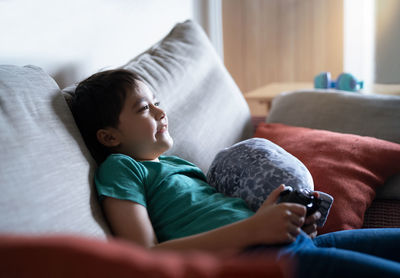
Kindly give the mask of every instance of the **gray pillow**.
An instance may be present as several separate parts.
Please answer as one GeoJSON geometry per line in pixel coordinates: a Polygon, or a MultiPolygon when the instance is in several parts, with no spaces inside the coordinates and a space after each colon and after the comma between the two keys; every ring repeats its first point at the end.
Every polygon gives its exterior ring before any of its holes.
{"type": "MultiPolygon", "coordinates": [[[[238,197],[244,199],[250,208],[255,211],[260,207],[269,194],[282,183],[295,189],[308,189],[312,191],[314,188],[313,180],[311,174],[302,162],[279,146],[266,139],[260,138],[253,138],[238,143],[219,152],[213,161],[207,174],[207,178],[210,185],[214,186],[218,191],[232,197],[238,197]]],[[[333,201],[332,196],[322,192],[318,192],[323,204],[319,210],[322,216],[317,224],[322,227],[325,222],[333,201]]]]}
{"type": "MultiPolygon", "coordinates": [[[[194,163],[206,173],[212,160],[218,151],[239,141],[249,138],[253,133],[250,110],[242,94],[215,51],[207,36],[200,26],[190,19],[182,23],[178,23],[164,38],[144,52],[130,61],[122,67],[137,73],[152,90],[160,101],[162,108],[166,110],[169,120],[169,131],[174,140],[174,145],[165,155],[176,155],[194,163]]],[[[63,90],[66,101],[75,90],[75,86],[71,86],[63,90]]]]}
{"type": "Polygon", "coordinates": [[[138,73],[154,92],[161,103],[161,107],[166,110],[169,120],[169,131],[174,140],[174,146],[165,155],[176,155],[194,163],[206,173],[212,160],[218,151],[235,143],[248,138],[254,133],[249,108],[242,94],[220,59],[202,28],[190,19],[176,25],[167,36],[151,48],[128,63],[123,67],[138,73]]]}

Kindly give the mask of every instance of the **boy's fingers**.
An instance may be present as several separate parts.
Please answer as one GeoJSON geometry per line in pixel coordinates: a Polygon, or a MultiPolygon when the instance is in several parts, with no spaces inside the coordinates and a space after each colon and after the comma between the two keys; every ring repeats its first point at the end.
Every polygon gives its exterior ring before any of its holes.
{"type": "Polygon", "coordinates": [[[289,208],[291,212],[299,216],[304,217],[305,217],[306,213],[306,207],[304,205],[293,203],[286,203],[289,208]]]}
{"type": "Polygon", "coordinates": [[[291,217],[291,222],[298,227],[302,227],[304,224],[304,217],[300,217],[297,215],[293,214],[292,219],[291,217]]]}
{"type": "Polygon", "coordinates": [[[306,218],[305,225],[312,224],[314,223],[321,218],[321,213],[318,211],[315,212],[315,213],[311,215],[306,218]]]}
{"type": "Polygon", "coordinates": [[[279,195],[285,188],[285,187],[282,183],[281,185],[272,191],[268,197],[265,203],[267,204],[271,204],[276,203],[279,197],[279,195]]]}
{"type": "Polygon", "coordinates": [[[302,227],[303,231],[311,237],[313,238],[318,234],[317,229],[317,225],[315,224],[311,224],[313,225],[306,225],[302,227]]]}
{"type": "Polygon", "coordinates": [[[289,229],[289,233],[295,238],[296,237],[299,235],[301,231],[300,227],[299,227],[296,225],[291,225],[289,229]]]}

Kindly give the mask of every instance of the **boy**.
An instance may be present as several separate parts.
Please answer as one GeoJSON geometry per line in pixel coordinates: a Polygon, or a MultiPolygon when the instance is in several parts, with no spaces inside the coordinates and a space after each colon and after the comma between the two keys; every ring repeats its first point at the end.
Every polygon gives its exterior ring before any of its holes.
{"type": "MultiPolygon", "coordinates": [[[[105,213],[114,233],[118,236],[131,240],[145,247],[176,249],[191,249],[220,250],[226,248],[235,248],[242,249],[250,245],[261,243],[270,244],[292,242],[300,232],[300,227],[306,222],[306,230],[314,237],[315,230],[314,222],[318,219],[319,214],[314,215],[305,220],[305,207],[297,204],[288,204],[272,205],[283,187],[276,191],[260,210],[255,215],[241,200],[224,197],[206,184],[205,179],[200,170],[190,163],[177,158],[159,157],[172,146],[173,141],[168,131],[168,121],[167,116],[148,87],[133,73],[125,70],[116,70],[99,73],[84,81],[77,87],[73,109],[74,114],[81,131],[88,146],[95,146],[91,153],[101,153],[100,161],[105,160],[96,174],[96,184],[105,213]],[[188,203],[187,196],[173,196],[164,189],[163,194],[168,194],[169,202],[152,200],[160,197],[156,189],[143,188],[142,181],[149,178],[140,175],[151,175],[157,167],[173,167],[169,164],[173,164],[176,177],[170,178],[171,183],[183,182],[200,188],[194,194],[188,190],[184,192],[191,198],[208,198],[208,201],[188,203]],[[125,196],[116,191],[117,186],[125,192],[131,189],[122,188],[127,185],[117,184],[123,175],[130,176],[139,184],[128,183],[136,189],[125,196]],[[193,206],[196,211],[183,210],[178,202],[186,202],[185,205],[193,206]],[[203,211],[207,208],[214,212],[205,216],[203,211]],[[219,206],[224,217],[216,217],[219,206]],[[144,191],[154,190],[152,197],[144,191]],[[195,219],[181,218],[188,215],[195,219]],[[126,170],[128,166],[136,174],[126,170]],[[113,155],[104,160],[111,152],[113,155]],[[179,167],[185,169],[182,174],[179,167]],[[228,224],[220,228],[221,223],[228,224]],[[96,90],[89,91],[90,86],[96,90]],[[187,176],[194,178],[188,181],[187,176]],[[101,109],[102,113],[95,111],[101,109]]],[[[157,181],[161,171],[151,178],[157,181]]],[[[145,186],[159,186],[157,183],[145,186]]]]}
{"type": "MultiPolygon", "coordinates": [[[[95,182],[104,211],[115,235],[132,241],[146,248],[184,250],[190,249],[216,251],[229,248],[243,251],[246,247],[263,244],[266,250],[271,246],[283,247],[280,254],[298,254],[300,259],[299,276],[318,275],[316,271],[308,272],[316,267],[325,268],[327,262],[334,263],[347,254],[345,250],[336,251],[315,247],[338,244],[342,238],[348,240],[348,233],[341,237],[334,235],[316,237],[316,222],[320,216],[319,212],[305,218],[306,208],[300,204],[285,203],[275,204],[279,194],[286,187],[282,185],[272,192],[265,202],[255,213],[246,206],[243,200],[223,196],[206,183],[204,175],[196,166],[177,157],[162,156],[174,143],[168,132],[168,119],[152,92],[134,73],[121,69],[97,73],[78,84],[72,104],[72,111],[79,128],[86,143],[100,165],[95,177],[95,182]],[[327,260],[314,265],[315,259],[325,256],[327,260]]],[[[329,275],[334,276],[350,269],[357,263],[362,264],[368,255],[352,252],[350,257],[355,259],[340,264],[338,273],[331,269],[329,275]]],[[[383,259],[377,258],[382,261],[372,264],[373,270],[400,274],[400,267],[398,263],[394,266],[389,263],[382,264],[383,259]]],[[[398,230],[386,231],[385,237],[400,242],[398,230]]],[[[380,242],[376,248],[379,252],[388,256],[387,250],[381,251],[382,246],[389,246],[380,242]]]]}

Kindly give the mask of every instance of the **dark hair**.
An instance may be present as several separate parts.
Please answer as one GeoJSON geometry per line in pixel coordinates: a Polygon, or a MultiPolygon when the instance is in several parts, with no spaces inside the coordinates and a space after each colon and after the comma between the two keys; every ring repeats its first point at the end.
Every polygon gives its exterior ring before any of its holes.
{"type": "Polygon", "coordinates": [[[96,133],[100,129],[108,127],[118,127],[119,121],[119,116],[123,107],[128,91],[137,91],[138,87],[137,81],[140,80],[137,74],[128,70],[120,69],[99,72],[80,82],[77,87],[71,101],[71,110],[78,127],[89,150],[99,165],[112,152],[109,148],[101,144],[97,139],[96,133]]]}

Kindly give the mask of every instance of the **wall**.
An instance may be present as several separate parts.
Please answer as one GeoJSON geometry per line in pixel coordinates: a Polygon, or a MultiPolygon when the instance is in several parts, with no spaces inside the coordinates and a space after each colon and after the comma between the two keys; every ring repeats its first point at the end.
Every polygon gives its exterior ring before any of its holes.
{"type": "Polygon", "coordinates": [[[400,54],[399,50],[400,42],[400,1],[396,0],[376,0],[376,43],[375,58],[376,62],[375,71],[375,82],[383,84],[400,84],[400,54]]]}
{"type": "Polygon", "coordinates": [[[343,69],[343,0],[253,0],[249,1],[241,0],[222,0],[224,47],[224,58],[225,64],[243,92],[248,91],[272,82],[312,81],[314,76],[321,71],[329,71],[336,77],[343,69]]]}
{"type": "Polygon", "coordinates": [[[57,0],[0,0],[0,64],[11,64],[20,65],[33,64],[43,68],[56,79],[61,88],[82,79],[90,74],[99,70],[120,66],[162,38],[177,23],[193,17],[193,10],[192,1],[182,0],[112,0],[71,0],[67,1],[57,0]]]}
{"type": "Polygon", "coordinates": [[[344,0],[343,15],[344,13],[344,24],[343,67],[343,71],[351,73],[358,79],[364,81],[364,87],[363,92],[368,93],[374,92],[374,84],[375,58],[374,54],[375,48],[375,0],[344,0]]]}
{"type": "Polygon", "coordinates": [[[193,2],[194,20],[198,22],[201,25],[208,36],[217,53],[222,61],[224,56],[223,51],[223,46],[222,23],[222,4],[221,0],[192,0],[193,2]]]}
{"type": "Polygon", "coordinates": [[[383,84],[400,84],[400,56],[398,51],[400,43],[400,0],[254,0],[250,1],[242,0],[223,0],[224,61],[227,67],[243,92],[249,91],[272,82],[284,82],[303,81],[312,82],[314,76],[321,71],[330,71],[334,79],[343,71],[352,73],[357,78],[364,81],[364,93],[380,91],[376,86],[383,84]]]}

